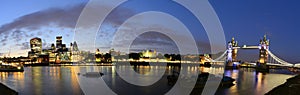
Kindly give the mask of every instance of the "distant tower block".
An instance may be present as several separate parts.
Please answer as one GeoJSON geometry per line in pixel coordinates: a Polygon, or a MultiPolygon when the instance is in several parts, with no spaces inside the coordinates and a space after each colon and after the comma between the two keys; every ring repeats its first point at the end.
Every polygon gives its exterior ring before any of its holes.
{"type": "Polygon", "coordinates": [[[265,34],[264,37],[261,41],[260,39],[259,50],[260,50],[259,57],[259,62],[262,63],[267,63],[268,57],[269,43],[269,38],[268,40],[265,34]]]}
{"type": "Polygon", "coordinates": [[[229,42],[228,43],[227,59],[227,61],[228,61],[232,62],[237,61],[237,52],[238,52],[237,48],[234,47],[238,47],[238,42],[234,40],[236,39],[232,38],[233,39],[229,42]]]}
{"type": "Polygon", "coordinates": [[[81,52],[80,52],[77,44],[75,40],[74,43],[70,43],[71,55],[70,53],[71,58],[71,62],[78,62],[82,60],[81,52]]]}
{"type": "Polygon", "coordinates": [[[42,51],[42,40],[41,39],[36,37],[37,38],[33,38],[30,40],[30,44],[31,50],[33,53],[40,54],[42,51]]]}
{"type": "Polygon", "coordinates": [[[60,49],[61,47],[62,49],[62,36],[57,36],[56,39],[56,48],[60,49]]]}

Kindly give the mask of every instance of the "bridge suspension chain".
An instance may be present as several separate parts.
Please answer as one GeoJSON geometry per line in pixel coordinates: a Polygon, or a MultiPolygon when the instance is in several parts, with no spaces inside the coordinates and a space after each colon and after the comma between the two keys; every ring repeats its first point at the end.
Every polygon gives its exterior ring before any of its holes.
{"type": "Polygon", "coordinates": [[[281,59],[276,56],[270,51],[269,50],[267,51],[272,59],[280,64],[285,65],[289,65],[287,66],[293,65],[294,65],[294,64],[287,62],[281,59]]]}
{"type": "MultiPolygon", "coordinates": [[[[294,64],[287,62],[274,55],[271,51],[268,50],[267,53],[268,51],[269,57],[268,62],[270,63],[283,65],[286,66],[293,66],[300,67],[300,63],[294,64]]],[[[211,60],[214,61],[222,61],[226,60],[227,56],[227,50],[223,52],[220,56],[215,59],[211,60]]]]}
{"type": "Polygon", "coordinates": [[[227,51],[228,50],[224,51],[222,55],[212,61],[224,61],[226,59],[227,51]]]}

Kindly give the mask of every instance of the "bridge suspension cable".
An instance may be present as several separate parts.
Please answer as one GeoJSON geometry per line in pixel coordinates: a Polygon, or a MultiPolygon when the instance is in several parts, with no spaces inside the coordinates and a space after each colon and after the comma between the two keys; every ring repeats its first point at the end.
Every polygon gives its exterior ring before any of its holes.
{"type": "Polygon", "coordinates": [[[227,51],[227,50],[223,52],[222,55],[221,55],[217,58],[212,61],[224,61],[226,59],[227,51]]]}
{"type": "MultiPolygon", "coordinates": [[[[276,65],[274,64],[285,66],[291,66],[300,67],[300,63],[295,64],[287,62],[281,59],[275,55],[269,50],[267,50],[268,54],[269,54],[269,58],[268,62],[271,64],[272,64],[276,65]]],[[[218,57],[212,60],[212,61],[216,62],[217,61],[225,61],[227,56],[227,50],[225,51],[218,57]]]]}
{"type": "Polygon", "coordinates": [[[293,66],[294,64],[287,62],[281,59],[276,56],[270,51],[269,50],[267,51],[270,56],[270,58],[272,58],[274,63],[274,61],[275,61],[282,65],[289,66],[293,66]]]}

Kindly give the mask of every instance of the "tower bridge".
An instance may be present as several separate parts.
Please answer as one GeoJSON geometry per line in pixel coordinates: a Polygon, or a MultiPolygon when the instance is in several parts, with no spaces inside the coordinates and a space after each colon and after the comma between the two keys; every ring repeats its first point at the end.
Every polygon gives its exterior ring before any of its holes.
{"type": "Polygon", "coordinates": [[[218,57],[211,61],[216,62],[225,61],[227,66],[232,66],[234,63],[239,61],[237,58],[238,54],[238,50],[245,49],[258,49],[259,55],[258,54],[259,58],[255,61],[257,61],[257,63],[253,63],[251,64],[256,65],[258,64],[264,66],[273,66],[290,67],[296,67],[300,68],[300,63],[290,63],[282,59],[281,59],[271,52],[270,47],[269,49],[270,41],[265,34],[263,38],[264,39],[261,39],[258,45],[249,45],[238,46],[238,43],[233,37],[232,40],[228,42],[227,50],[225,51],[218,57]]]}

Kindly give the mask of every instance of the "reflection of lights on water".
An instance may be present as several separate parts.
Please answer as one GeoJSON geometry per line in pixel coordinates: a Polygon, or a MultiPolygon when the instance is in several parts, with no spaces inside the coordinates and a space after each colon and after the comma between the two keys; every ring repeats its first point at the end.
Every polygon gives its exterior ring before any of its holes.
{"type": "Polygon", "coordinates": [[[7,79],[8,75],[8,73],[6,72],[1,72],[1,79],[5,81],[7,79]]]}
{"type": "Polygon", "coordinates": [[[258,73],[257,76],[257,89],[259,90],[263,88],[265,75],[262,74],[264,73],[258,73]]]}
{"type": "Polygon", "coordinates": [[[237,79],[238,77],[238,70],[233,70],[233,72],[231,76],[232,78],[237,79]]]}
{"type": "Polygon", "coordinates": [[[210,70],[210,68],[206,68],[204,67],[202,72],[209,72],[210,70]]]}
{"type": "Polygon", "coordinates": [[[112,70],[112,74],[114,78],[115,76],[115,68],[117,67],[113,66],[111,72],[112,70]]]}
{"type": "Polygon", "coordinates": [[[237,79],[238,75],[238,70],[234,70],[230,71],[225,71],[225,76],[231,77],[235,79],[237,79]]]}

